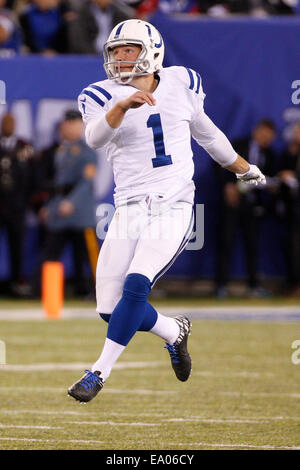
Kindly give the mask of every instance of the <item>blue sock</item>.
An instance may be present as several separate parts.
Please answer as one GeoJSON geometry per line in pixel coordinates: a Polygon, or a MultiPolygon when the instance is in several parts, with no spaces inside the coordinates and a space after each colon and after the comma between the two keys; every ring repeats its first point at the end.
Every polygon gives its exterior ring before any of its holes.
{"type": "Polygon", "coordinates": [[[113,311],[109,320],[107,335],[108,338],[117,343],[126,346],[130,340],[141,327],[143,331],[153,328],[152,327],[155,323],[157,318],[157,314],[151,305],[146,302],[151,289],[151,284],[149,279],[143,275],[134,273],[128,275],[125,280],[124,284],[122,297],[113,311]]]}
{"type": "MultiPolygon", "coordinates": [[[[154,326],[157,320],[158,315],[156,311],[152,305],[148,302],[146,302],[145,313],[144,318],[139,328],[138,327],[138,331],[150,331],[154,326]]],[[[111,314],[103,314],[99,313],[100,317],[106,322],[109,323],[111,316],[111,314]]]]}

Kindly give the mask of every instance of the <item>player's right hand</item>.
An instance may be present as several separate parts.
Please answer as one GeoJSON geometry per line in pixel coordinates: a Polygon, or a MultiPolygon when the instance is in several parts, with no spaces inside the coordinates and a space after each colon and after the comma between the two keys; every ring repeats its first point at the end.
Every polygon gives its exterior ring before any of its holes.
{"type": "Polygon", "coordinates": [[[155,99],[154,99],[152,93],[143,91],[139,91],[119,102],[119,104],[122,109],[126,111],[131,108],[138,108],[147,102],[150,106],[154,106],[156,103],[155,99]]]}

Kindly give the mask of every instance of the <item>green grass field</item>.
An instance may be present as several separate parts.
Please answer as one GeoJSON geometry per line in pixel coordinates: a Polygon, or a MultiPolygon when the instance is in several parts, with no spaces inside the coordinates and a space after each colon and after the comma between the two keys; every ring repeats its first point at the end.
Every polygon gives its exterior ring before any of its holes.
{"type": "Polygon", "coordinates": [[[96,319],[48,321],[0,321],[0,339],[6,342],[8,365],[0,367],[0,449],[177,449],[261,449],[300,448],[300,367],[291,363],[291,342],[300,338],[299,323],[285,322],[210,321],[194,320],[189,346],[193,361],[192,377],[185,383],[178,383],[169,362],[169,357],[160,339],[149,333],[138,333],[131,342],[99,395],[87,405],[82,405],[67,396],[67,388],[82,375],[84,366],[89,367],[100,353],[106,330],[105,324],[96,319]]]}
{"type": "MultiPolygon", "coordinates": [[[[190,296],[186,297],[180,296],[178,298],[174,297],[166,297],[157,299],[153,296],[151,302],[161,306],[175,306],[202,307],[206,306],[210,307],[223,306],[259,306],[263,307],[282,306],[300,306],[300,297],[285,297],[275,296],[267,298],[247,298],[245,301],[245,297],[230,297],[227,299],[217,299],[213,297],[194,297],[190,296]]],[[[0,309],[3,310],[15,309],[26,310],[32,308],[40,308],[41,304],[40,300],[22,300],[18,301],[6,298],[0,300],[0,309]]],[[[95,308],[95,301],[87,301],[67,299],[64,303],[64,307],[91,308],[95,308]]]]}

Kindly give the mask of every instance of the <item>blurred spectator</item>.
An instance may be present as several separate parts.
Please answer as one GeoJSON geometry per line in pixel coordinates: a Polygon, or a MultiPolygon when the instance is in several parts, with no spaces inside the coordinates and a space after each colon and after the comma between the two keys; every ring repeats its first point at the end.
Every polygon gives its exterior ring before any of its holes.
{"type": "Polygon", "coordinates": [[[23,6],[28,3],[28,0],[7,0],[6,3],[6,8],[7,8],[11,9],[15,11],[17,10],[20,3],[24,5],[21,6],[23,6]]]}
{"type": "Polygon", "coordinates": [[[6,4],[6,0],[0,0],[0,53],[2,56],[4,51],[15,52],[19,52],[21,44],[21,35],[17,20],[13,12],[7,8],[5,8],[6,4]]]}
{"type": "MultiPolygon", "coordinates": [[[[61,145],[53,149],[54,177],[53,185],[54,193],[47,205],[41,208],[39,213],[46,226],[47,232],[45,247],[45,252],[43,260],[58,260],[67,242],[72,242],[75,267],[75,290],[78,295],[87,294],[87,287],[85,282],[83,269],[87,256],[85,241],[85,229],[95,226],[93,187],[92,183],[96,172],[96,153],[88,147],[82,139],[83,127],[80,113],[72,110],[67,112],[60,126],[61,145]]],[[[50,151],[48,152],[49,163],[51,167],[50,151]]]]}
{"type": "Polygon", "coordinates": [[[297,6],[298,0],[249,0],[250,10],[251,14],[258,16],[290,14],[294,14],[297,6]]]}
{"type": "Polygon", "coordinates": [[[200,10],[199,5],[199,1],[195,0],[159,0],[158,3],[159,10],[160,10],[165,13],[198,13],[200,10]]]}
{"type": "Polygon", "coordinates": [[[126,3],[130,6],[135,9],[135,17],[139,18],[143,18],[147,20],[146,16],[158,9],[158,1],[160,0],[125,0],[125,4],[126,3]]]}
{"type": "Polygon", "coordinates": [[[34,151],[31,145],[15,135],[15,120],[11,114],[7,114],[2,118],[0,144],[0,229],[6,228],[8,238],[10,257],[10,269],[11,273],[9,290],[12,295],[21,295],[26,293],[26,287],[22,279],[22,250],[24,238],[24,222],[30,188],[31,176],[31,161],[34,151]]]}
{"type": "Polygon", "coordinates": [[[143,2],[139,2],[137,9],[139,16],[151,13],[157,9],[167,14],[179,13],[196,14],[208,14],[212,16],[223,16],[231,12],[236,13],[246,13],[250,11],[249,0],[144,0],[143,2]]]}
{"type": "MultiPolygon", "coordinates": [[[[30,194],[30,207],[39,219],[39,213],[43,206],[45,206],[55,194],[55,154],[60,145],[59,130],[59,123],[55,133],[55,141],[49,147],[36,153],[32,163],[32,186],[30,194]]],[[[47,231],[44,223],[40,223],[38,228],[36,248],[37,262],[36,264],[38,267],[33,278],[32,285],[33,294],[39,295],[40,273],[39,265],[41,264],[47,231]]]]}
{"type": "Polygon", "coordinates": [[[69,23],[68,30],[68,41],[69,45],[68,52],[82,54],[93,54],[102,53],[103,47],[111,31],[115,25],[134,16],[134,10],[122,2],[109,0],[87,0],[77,11],[76,17],[69,23]]]}
{"type": "Polygon", "coordinates": [[[198,4],[201,13],[206,13],[212,16],[221,16],[229,13],[238,14],[250,14],[256,16],[266,16],[274,14],[276,15],[285,14],[293,14],[298,1],[299,0],[196,0],[198,4]]]}
{"type": "MultiPolygon", "coordinates": [[[[132,8],[136,8],[140,6],[142,3],[146,3],[144,2],[148,0],[124,0],[124,3],[132,8]]],[[[159,0],[155,0],[157,4],[157,2],[159,0]]]]}
{"type": "Polygon", "coordinates": [[[284,222],[287,232],[287,239],[285,245],[285,251],[287,263],[287,286],[288,292],[300,296],[300,193],[299,189],[300,185],[300,122],[294,126],[291,140],[288,147],[281,157],[280,166],[280,170],[278,174],[281,183],[277,207],[277,212],[284,222]]]}
{"type": "Polygon", "coordinates": [[[68,18],[68,14],[72,13],[70,5],[67,1],[55,0],[33,0],[32,4],[30,4],[20,16],[20,21],[23,31],[25,44],[31,53],[45,53],[50,54],[67,51],[67,43],[66,30],[68,18]]]}
{"type": "Polygon", "coordinates": [[[207,14],[211,16],[224,16],[230,13],[244,14],[248,13],[258,16],[266,16],[272,14],[293,14],[297,8],[298,0],[145,0],[142,2],[134,2],[134,0],[130,2],[134,7],[138,7],[137,11],[140,14],[148,14],[157,9],[167,14],[172,13],[196,13],[207,14]]]}
{"type": "Polygon", "coordinates": [[[167,14],[179,13],[196,14],[208,14],[212,16],[222,16],[231,12],[234,13],[248,13],[250,10],[250,0],[145,0],[141,1],[131,0],[126,0],[126,2],[136,9],[137,15],[139,17],[143,17],[152,13],[157,9],[167,14]]]}
{"type": "MultiPolygon", "coordinates": [[[[236,176],[228,172],[220,171],[221,188],[221,206],[220,225],[218,245],[217,271],[216,282],[216,296],[221,297],[227,297],[227,285],[229,278],[229,271],[236,232],[238,228],[242,228],[247,270],[247,281],[250,296],[263,296],[268,293],[259,287],[257,275],[257,264],[259,229],[259,222],[266,209],[265,192],[269,189],[253,187],[236,180],[236,176]]],[[[255,127],[250,137],[232,143],[237,153],[253,164],[257,165],[267,177],[273,177],[276,172],[276,159],[271,147],[272,143],[276,136],[274,124],[269,120],[262,120],[255,127]]]]}
{"type": "MultiPolygon", "coordinates": [[[[219,4],[215,6],[214,5],[208,6],[208,10],[207,13],[211,15],[218,16],[214,13],[216,9],[217,8],[223,7],[225,13],[236,14],[245,14],[250,13],[251,7],[251,3],[250,5],[251,0],[224,0],[222,1],[214,2],[219,4]]],[[[212,3],[210,0],[206,3],[212,3]]],[[[204,0],[197,0],[201,2],[204,0]]],[[[220,16],[222,15],[217,15],[220,16]]]]}
{"type": "Polygon", "coordinates": [[[37,215],[43,205],[46,204],[54,193],[54,182],[55,172],[54,159],[55,153],[60,144],[57,140],[49,147],[37,153],[33,162],[33,185],[30,197],[30,206],[37,215]]]}

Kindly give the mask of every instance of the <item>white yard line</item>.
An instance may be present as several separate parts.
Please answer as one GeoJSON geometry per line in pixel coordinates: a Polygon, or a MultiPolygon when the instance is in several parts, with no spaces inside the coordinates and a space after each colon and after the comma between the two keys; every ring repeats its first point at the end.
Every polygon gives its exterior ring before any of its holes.
{"type": "Polygon", "coordinates": [[[261,397],[279,397],[296,398],[300,398],[300,393],[295,393],[275,392],[247,392],[227,391],[215,391],[216,394],[231,396],[236,396],[240,397],[244,396],[261,397]]]}
{"type": "MultiPolygon", "coordinates": [[[[300,393],[293,393],[277,392],[250,392],[228,391],[215,391],[215,393],[221,395],[234,396],[243,397],[241,396],[264,397],[282,397],[293,398],[300,399],[300,393]]],[[[123,394],[129,394],[152,395],[167,395],[176,394],[176,391],[170,391],[139,389],[132,389],[128,390],[124,389],[104,388],[100,393],[123,394]]],[[[40,387],[4,386],[0,386],[0,391],[28,391],[51,392],[63,392],[67,393],[66,388],[58,387],[40,387]]]]}
{"type": "Polygon", "coordinates": [[[229,373],[224,372],[222,373],[210,371],[198,371],[194,372],[193,370],[193,376],[202,376],[223,377],[234,377],[249,378],[263,378],[270,377],[270,378],[275,376],[277,375],[273,373],[263,372],[262,373],[258,372],[243,371],[235,372],[227,372],[229,373]]]}
{"type": "MultiPolygon", "coordinates": [[[[221,395],[234,396],[243,397],[241,396],[264,397],[282,397],[293,398],[300,399],[300,393],[293,393],[277,392],[250,392],[228,391],[215,391],[215,393],[221,395]]],[[[104,388],[100,393],[123,394],[129,394],[152,395],[167,395],[176,394],[176,391],[170,391],[139,389],[132,389],[128,390],[124,389],[104,388]]],[[[0,386],[0,393],[5,391],[28,391],[51,392],[63,392],[67,393],[66,388],[58,387],[40,387],[4,386],[0,386]]]]}
{"type": "Polygon", "coordinates": [[[86,416],[90,416],[90,413],[84,413],[73,411],[68,411],[64,410],[58,411],[52,411],[32,410],[23,409],[19,410],[1,410],[0,408],[0,415],[2,414],[15,415],[30,414],[47,415],[51,416],[52,415],[63,415],[86,416]]]}
{"type": "MultiPolygon", "coordinates": [[[[239,444],[212,443],[199,442],[195,443],[177,443],[175,444],[176,446],[189,447],[193,446],[194,447],[204,447],[202,446],[209,447],[214,448],[214,449],[219,447],[224,448],[241,448],[262,449],[277,449],[296,450],[300,450],[300,446],[283,446],[265,445],[261,446],[257,445],[239,444]]],[[[174,447],[174,443],[167,444],[174,447]]]]}
{"type": "Polygon", "coordinates": [[[157,426],[163,424],[161,423],[147,423],[139,422],[123,423],[108,421],[72,421],[70,422],[66,422],[66,424],[88,425],[101,425],[120,426],[157,426]]]}
{"type": "Polygon", "coordinates": [[[27,391],[46,392],[66,392],[66,388],[54,387],[38,387],[14,386],[0,386],[0,394],[2,390],[3,391],[27,391]]]}
{"type": "MultiPolygon", "coordinates": [[[[173,442],[165,445],[172,447],[176,446],[187,447],[204,447],[202,446],[213,448],[240,448],[263,449],[275,449],[296,450],[300,450],[300,446],[285,446],[263,445],[265,446],[242,444],[236,444],[214,443],[206,443],[202,442],[192,443],[175,443],[173,442]]],[[[5,441],[37,442],[52,443],[58,443],[60,444],[65,443],[102,444],[106,443],[104,441],[90,440],[68,440],[42,439],[26,438],[4,437],[0,437],[0,440],[5,441]]]]}
{"type": "MultiPolygon", "coordinates": [[[[17,415],[27,414],[52,415],[58,415],[81,416],[83,417],[90,416],[90,413],[86,413],[82,412],[65,410],[51,411],[21,409],[19,410],[0,410],[0,414],[17,415]]],[[[230,416],[223,419],[225,423],[229,420],[242,421],[240,420],[258,421],[256,422],[265,421],[289,421],[287,420],[296,421],[300,421],[300,417],[290,416],[230,416]]],[[[107,416],[125,416],[152,417],[156,417],[167,418],[171,415],[168,413],[145,413],[133,412],[135,413],[101,411],[101,414],[107,416]]],[[[182,417],[169,419],[169,421],[190,420],[212,420],[215,418],[209,418],[206,416],[195,416],[184,416],[182,417]]]]}
{"type": "MultiPolygon", "coordinates": [[[[187,307],[183,305],[178,307],[162,307],[158,309],[160,313],[170,316],[175,316],[181,314],[187,314],[194,318],[198,318],[209,319],[209,318],[218,319],[245,319],[251,315],[254,319],[258,317],[267,319],[272,318],[282,320],[287,316],[294,316],[296,321],[300,319],[300,306],[275,306],[261,307],[257,306],[217,307],[187,307]]],[[[0,311],[0,321],[11,321],[44,320],[45,316],[42,308],[21,308],[17,309],[8,309],[0,311]]],[[[64,308],[62,312],[61,318],[66,319],[95,319],[99,317],[94,308],[75,308],[64,308]]]]}
{"type": "MultiPolygon", "coordinates": [[[[0,365],[0,372],[34,372],[61,371],[65,370],[74,371],[78,370],[82,371],[87,368],[87,364],[80,362],[68,362],[66,363],[42,363],[20,364],[12,364],[0,365]]],[[[210,371],[193,371],[193,376],[225,377],[258,378],[274,377],[277,374],[265,372],[259,373],[261,372],[242,371],[226,373],[210,371]]],[[[169,362],[147,361],[119,361],[114,366],[114,370],[143,369],[162,367],[169,367],[169,362]]]]}
{"type": "Polygon", "coordinates": [[[30,429],[47,429],[45,430],[54,429],[62,429],[62,427],[60,426],[42,426],[24,425],[7,425],[0,423],[0,428],[11,428],[30,429]]]}
{"type": "MultiPolygon", "coordinates": [[[[28,414],[55,415],[64,415],[75,416],[90,417],[90,413],[85,413],[73,411],[68,411],[64,410],[58,411],[50,411],[28,410],[0,410],[0,414],[17,415],[28,414]]],[[[108,416],[123,416],[130,417],[134,416],[143,417],[164,417],[168,418],[169,414],[155,413],[141,413],[133,412],[135,413],[115,412],[106,412],[101,411],[101,415],[108,416]]]]}
{"type": "Polygon", "coordinates": [[[117,389],[103,388],[103,392],[102,390],[101,393],[106,392],[104,393],[122,394],[120,393],[131,394],[151,395],[170,395],[178,393],[179,392],[173,391],[160,391],[156,390],[138,389],[124,390],[126,389],[117,389]]]}
{"type": "MultiPolygon", "coordinates": [[[[156,390],[136,389],[132,389],[128,390],[124,389],[120,389],[104,388],[100,393],[123,394],[128,394],[151,395],[168,395],[178,393],[174,391],[160,391],[156,390]]],[[[59,387],[24,387],[20,386],[16,387],[10,386],[0,386],[0,394],[2,390],[3,391],[27,391],[50,392],[65,392],[67,396],[67,389],[59,387]]]]}
{"type": "MultiPolygon", "coordinates": [[[[0,371],[7,372],[23,372],[42,371],[75,370],[83,370],[87,368],[87,364],[79,362],[73,362],[69,363],[44,363],[22,364],[14,364],[0,365],[0,371]]],[[[114,368],[115,370],[138,369],[153,368],[160,367],[163,365],[168,365],[167,363],[157,362],[151,362],[145,361],[139,362],[129,361],[127,362],[120,362],[115,364],[114,368]]]]}
{"type": "Polygon", "coordinates": [[[191,422],[189,423],[195,422],[211,424],[221,423],[225,424],[227,423],[232,424],[262,424],[270,422],[266,420],[255,420],[251,418],[249,419],[219,419],[197,418],[171,418],[173,419],[168,419],[164,421],[167,422],[186,422],[184,423],[191,422]]]}
{"type": "Polygon", "coordinates": [[[0,437],[0,440],[13,441],[19,441],[38,442],[42,442],[63,443],[82,443],[87,444],[91,443],[104,444],[104,441],[92,440],[74,440],[58,439],[60,440],[52,439],[43,439],[25,438],[5,437],[0,437]]]}
{"type": "MultiPolygon", "coordinates": [[[[258,422],[263,421],[272,421],[276,420],[280,421],[289,420],[296,421],[300,421],[300,417],[282,416],[274,416],[276,417],[270,416],[255,416],[251,417],[239,416],[231,416],[229,417],[224,419],[225,423],[228,420],[248,420],[252,422],[252,420],[254,420],[258,422]]],[[[203,418],[200,416],[191,416],[190,419],[210,419],[208,418],[203,418]]]]}

